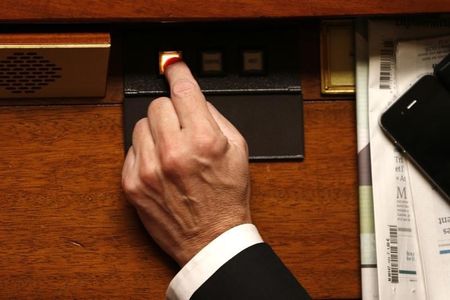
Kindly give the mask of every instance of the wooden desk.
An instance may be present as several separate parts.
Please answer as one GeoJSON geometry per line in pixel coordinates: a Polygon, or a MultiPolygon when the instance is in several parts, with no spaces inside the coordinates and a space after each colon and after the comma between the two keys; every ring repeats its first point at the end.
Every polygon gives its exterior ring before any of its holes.
{"type": "MultiPolygon", "coordinates": [[[[125,200],[120,185],[123,159],[122,110],[122,81],[117,43],[113,41],[113,56],[107,96],[103,99],[39,100],[0,100],[0,298],[104,298],[163,299],[167,285],[177,271],[177,267],[149,238],[132,208],[125,200]]],[[[303,44],[301,77],[304,96],[306,158],[304,162],[252,163],[252,215],[261,233],[315,299],[360,299],[359,245],[355,121],[355,104],[353,99],[324,98],[320,94],[319,57],[319,19],[299,20],[304,29],[301,38],[303,44]]],[[[94,6],[72,5],[72,1],[45,2],[27,1],[27,5],[17,5],[15,1],[4,0],[0,4],[0,20],[9,22],[70,20],[75,21],[95,20],[100,21],[169,19],[183,18],[189,15],[194,18],[228,18],[232,17],[337,15],[379,13],[450,11],[450,1],[412,1],[412,5],[403,6],[401,1],[380,2],[371,9],[367,1],[346,1],[351,10],[339,8],[341,1],[309,1],[304,6],[295,1],[219,1],[210,8],[197,8],[201,1],[186,2],[173,0],[165,7],[155,5],[156,1],[134,1],[133,6],[116,1],[97,1],[94,6]],[[384,11],[381,4],[389,6],[384,11]]]]}

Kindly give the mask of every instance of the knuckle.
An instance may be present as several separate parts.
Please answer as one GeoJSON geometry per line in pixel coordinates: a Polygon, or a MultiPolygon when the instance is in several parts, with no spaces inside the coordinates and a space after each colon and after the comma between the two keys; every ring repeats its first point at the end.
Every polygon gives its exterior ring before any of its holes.
{"type": "Polygon", "coordinates": [[[179,151],[171,150],[165,152],[163,156],[161,158],[161,166],[163,173],[167,176],[173,177],[174,176],[178,176],[185,173],[185,171],[187,168],[187,164],[186,159],[185,159],[180,155],[179,151]]]}
{"type": "Polygon", "coordinates": [[[143,118],[139,120],[138,120],[135,125],[133,130],[132,137],[132,141],[133,145],[135,145],[141,140],[143,135],[145,135],[148,130],[148,120],[147,118],[143,118]]]}
{"type": "Polygon", "coordinates": [[[195,141],[195,147],[198,153],[203,156],[210,157],[215,157],[223,154],[226,148],[227,143],[227,139],[223,135],[215,134],[201,134],[196,137],[194,141],[195,141]]]}
{"type": "Polygon", "coordinates": [[[147,112],[148,117],[149,116],[153,113],[153,114],[157,112],[162,106],[167,104],[170,99],[166,97],[160,97],[155,99],[149,104],[147,112]]]}
{"type": "Polygon", "coordinates": [[[241,134],[240,136],[236,138],[236,140],[238,147],[242,149],[248,154],[248,146],[247,142],[243,136],[241,134]]]}
{"type": "Polygon", "coordinates": [[[148,119],[146,118],[143,118],[139,119],[136,123],[134,128],[134,132],[138,132],[142,130],[146,126],[148,126],[148,119]]]}
{"type": "Polygon", "coordinates": [[[172,84],[171,89],[171,94],[176,97],[183,97],[191,95],[196,92],[197,92],[198,88],[198,84],[193,80],[185,79],[179,79],[172,84]]]}
{"type": "Polygon", "coordinates": [[[131,179],[129,176],[126,176],[122,177],[122,188],[126,195],[132,198],[132,197],[136,195],[139,191],[138,185],[136,181],[131,179]]]}
{"type": "Polygon", "coordinates": [[[156,169],[154,167],[147,165],[141,165],[138,171],[138,175],[140,180],[145,186],[149,187],[153,187],[157,186],[158,182],[158,177],[156,169]]]}

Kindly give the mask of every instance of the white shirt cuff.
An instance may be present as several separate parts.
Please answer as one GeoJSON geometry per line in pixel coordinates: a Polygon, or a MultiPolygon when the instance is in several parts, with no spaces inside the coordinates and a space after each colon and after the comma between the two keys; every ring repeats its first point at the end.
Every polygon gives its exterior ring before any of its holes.
{"type": "Polygon", "coordinates": [[[255,244],[262,243],[263,241],[256,227],[252,224],[243,224],[232,228],[222,234],[212,241],[195,255],[177,274],[172,280],[166,293],[166,299],[171,300],[188,300],[201,285],[210,277],[223,265],[237,254],[249,247],[255,244]]]}

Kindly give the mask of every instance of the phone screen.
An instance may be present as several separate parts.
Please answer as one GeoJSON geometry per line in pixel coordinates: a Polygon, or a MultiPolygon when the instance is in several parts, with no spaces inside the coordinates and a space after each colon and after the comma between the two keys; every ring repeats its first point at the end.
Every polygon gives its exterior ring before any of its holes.
{"type": "Polygon", "coordinates": [[[393,104],[386,111],[382,116],[380,120],[381,125],[385,131],[398,145],[415,163],[445,196],[450,200],[450,94],[434,76],[428,75],[423,77],[393,104]]]}

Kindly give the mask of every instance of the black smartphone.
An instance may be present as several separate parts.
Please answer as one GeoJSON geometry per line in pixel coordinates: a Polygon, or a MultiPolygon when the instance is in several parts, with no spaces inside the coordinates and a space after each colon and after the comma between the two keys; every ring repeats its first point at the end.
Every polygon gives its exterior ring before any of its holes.
{"type": "Polygon", "coordinates": [[[450,93],[436,77],[431,75],[426,75],[420,79],[388,108],[381,116],[380,120],[380,124],[387,136],[405,153],[430,181],[435,188],[448,200],[450,200],[450,93]]]}

